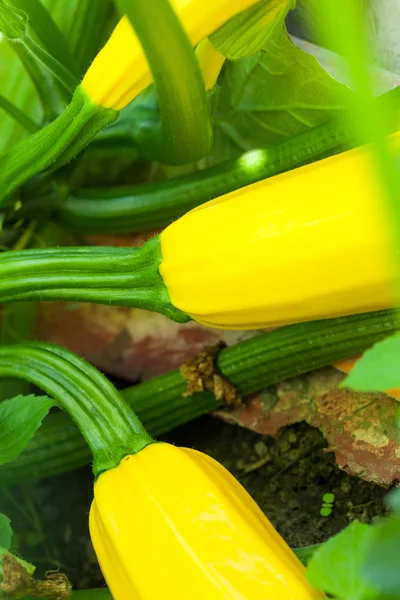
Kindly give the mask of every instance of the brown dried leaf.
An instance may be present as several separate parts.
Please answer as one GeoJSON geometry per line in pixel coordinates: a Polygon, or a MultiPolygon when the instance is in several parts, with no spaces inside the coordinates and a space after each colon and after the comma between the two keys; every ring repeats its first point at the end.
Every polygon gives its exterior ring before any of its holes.
{"type": "Polygon", "coordinates": [[[3,581],[0,585],[0,589],[7,598],[19,599],[28,596],[34,598],[38,598],[52,600],[67,600],[71,595],[71,586],[67,578],[64,574],[57,572],[48,572],[45,576],[45,581],[34,579],[18,561],[10,554],[5,554],[2,559],[2,563],[4,574],[3,581]]]}

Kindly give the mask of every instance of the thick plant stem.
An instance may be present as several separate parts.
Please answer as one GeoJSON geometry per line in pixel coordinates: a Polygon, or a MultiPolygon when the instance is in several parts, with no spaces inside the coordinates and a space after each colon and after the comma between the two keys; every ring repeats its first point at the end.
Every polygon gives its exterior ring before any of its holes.
{"type": "Polygon", "coordinates": [[[93,471],[96,476],[105,470],[117,466],[124,456],[138,452],[152,441],[139,420],[109,381],[95,369],[83,360],[63,349],[42,342],[31,342],[0,347],[0,377],[13,377],[29,381],[45,391],[58,402],[61,407],[66,410],[78,426],[88,445],[93,456],[93,471]]]}
{"type": "Polygon", "coordinates": [[[0,302],[48,300],[62,300],[98,303],[141,308],[161,313],[178,322],[185,322],[191,319],[172,305],[166,288],[158,270],[161,260],[161,252],[158,236],[145,244],[141,249],[103,247],[59,248],[0,253],[0,302]]]}
{"type": "Polygon", "coordinates": [[[92,103],[83,91],[78,87],[69,106],[58,118],[46,127],[28,137],[17,144],[0,158],[0,206],[4,205],[11,193],[21,185],[37,174],[45,170],[58,168],[67,162],[84,148],[100,129],[117,119],[118,112],[105,109],[92,103]]]}
{"type": "MultiPolygon", "coordinates": [[[[222,374],[232,382],[243,396],[259,391],[278,382],[333,363],[339,360],[361,353],[373,344],[399,330],[400,316],[397,311],[389,310],[379,312],[283,327],[272,332],[263,333],[253,338],[222,350],[218,355],[217,364],[222,374]]],[[[81,435],[66,414],[59,413],[49,416],[22,454],[13,462],[0,467],[0,480],[4,485],[54,475],[74,469],[89,463],[91,455],[81,435]]],[[[179,369],[123,390],[122,395],[135,411],[147,430],[154,436],[158,436],[180,425],[221,406],[212,393],[204,392],[185,398],[186,383],[179,369]]]]}
{"type": "Polygon", "coordinates": [[[178,164],[189,163],[204,157],[208,152],[212,143],[212,132],[207,95],[200,68],[188,38],[178,18],[168,0],[117,0],[122,12],[128,16],[142,45],[153,76],[158,99],[161,122],[161,128],[156,138],[151,143],[149,150],[151,157],[167,163],[178,164]]]}

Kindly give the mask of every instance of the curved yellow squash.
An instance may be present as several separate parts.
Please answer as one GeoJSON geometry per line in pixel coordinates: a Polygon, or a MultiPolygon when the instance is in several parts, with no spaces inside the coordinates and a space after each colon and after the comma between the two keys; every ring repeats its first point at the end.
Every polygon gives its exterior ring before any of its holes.
{"type": "Polygon", "coordinates": [[[90,514],[90,528],[93,545],[114,600],[308,600],[322,596],[306,582],[304,568],[255,503],[235,478],[217,462],[197,451],[177,448],[168,444],[156,443],[148,446],[137,454],[125,458],[118,467],[103,473],[95,483],[94,498],[90,514]]]}
{"type": "MultiPolygon", "coordinates": [[[[213,327],[232,329],[250,329],[372,311],[394,306],[395,268],[390,234],[386,221],[386,200],[371,148],[365,146],[243,188],[200,206],[170,225],[161,235],[162,262],[160,272],[173,304],[197,321],[213,327]]],[[[400,147],[400,133],[391,138],[391,148],[400,147]]]]}
{"type": "MultiPolygon", "coordinates": [[[[144,89],[151,83],[152,77],[147,61],[139,41],[128,19],[124,17],[119,22],[107,43],[97,55],[82,81],[82,86],[92,102],[105,108],[120,110],[130,102],[144,89]]],[[[178,15],[189,38],[194,46],[222,25],[232,17],[260,0],[171,0],[172,5],[178,15]]],[[[220,59],[217,57],[218,65],[220,59]]]]}

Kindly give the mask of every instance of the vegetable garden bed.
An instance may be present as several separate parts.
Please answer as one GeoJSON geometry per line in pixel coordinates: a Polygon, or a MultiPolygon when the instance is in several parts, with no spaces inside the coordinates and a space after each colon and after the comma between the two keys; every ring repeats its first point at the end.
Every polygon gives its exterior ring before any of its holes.
{"type": "Polygon", "coordinates": [[[324,597],[339,600],[395,600],[400,598],[400,418],[399,321],[400,175],[398,6],[390,0],[106,0],[0,0],[0,598],[28,600],[187,600],[311,600],[324,597]]]}

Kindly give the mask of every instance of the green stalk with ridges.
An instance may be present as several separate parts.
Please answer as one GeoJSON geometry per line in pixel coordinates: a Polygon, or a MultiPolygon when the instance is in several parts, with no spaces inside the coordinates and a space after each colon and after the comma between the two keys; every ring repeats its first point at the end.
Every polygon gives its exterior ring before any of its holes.
{"type": "Polygon", "coordinates": [[[161,313],[178,322],[187,322],[190,318],[171,304],[168,291],[158,271],[161,261],[161,250],[158,236],[149,241],[141,249],[104,247],[60,248],[36,250],[26,250],[19,252],[5,252],[0,255],[0,302],[48,300],[64,300],[82,302],[92,302],[120,306],[141,308],[161,313]]]}
{"type": "Polygon", "coordinates": [[[173,8],[167,0],[117,0],[122,13],[129,18],[142,46],[152,73],[159,106],[160,118],[160,127],[152,140],[145,140],[150,158],[171,164],[186,164],[202,158],[209,152],[212,144],[212,129],[207,95],[199,64],[193,51],[192,46],[173,8]]]}
{"type": "MultiPolygon", "coordinates": [[[[232,382],[243,396],[256,392],[281,381],[359,354],[375,343],[398,330],[400,325],[400,316],[397,311],[389,310],[372,313],[287,326],[255,337],[222,350],[217,357],[217,364],[222,374],[232,382]]],[[[59,474],[90,463],[91,455],[80,433],[65,413],[49,416],[22,454],[13,462],[0,467],[0,480],[4,485],[59,474]]],[[[212,393],[208,392],[199,393],[187,398],[183,396],[186,389],[186,383],[179,369],[123,390],[122,396],[134,410],[145,427],[152,436],[158,436],[180,425],[221,406],[212,393]]]]}
{"type": "Polygon", "coordinates": [[[56,119],[46,127],[28,137],[17,144],[0,158],[1,165],[0,178],[0,206],[4,205],[11,193],[34,176],[43,171],[58,168],[67,162],[82,150],[96,134],[101,129],[115,120],[118,115],[117,111],[105,109],[92,103],[83,90],[78,87],[67,109],[56,119]]]}
{"type": "Polygon", "coordinates": [[[115,388],[100,372],[80,358],[61,348],[41,342],[28,342],[14,345],[0,347],[0,377],[12,377],[29,381],[42,389],[62,407],[76,423],[87,444],[93,459],[93,472],[97,476],[104,471],[117,466],[124,456],[138,452],[153,441],[139,420],[115,388]]]}

